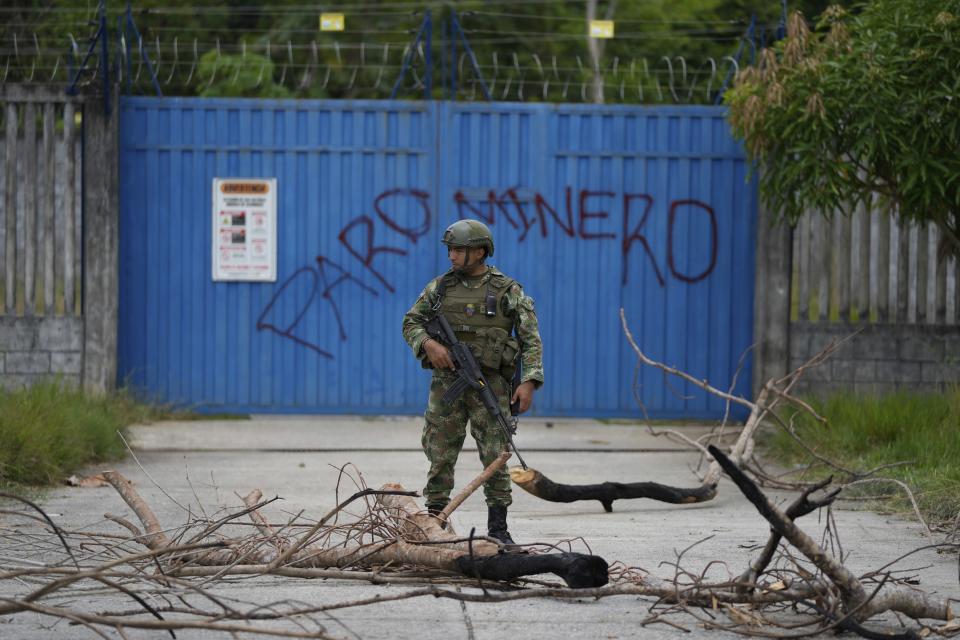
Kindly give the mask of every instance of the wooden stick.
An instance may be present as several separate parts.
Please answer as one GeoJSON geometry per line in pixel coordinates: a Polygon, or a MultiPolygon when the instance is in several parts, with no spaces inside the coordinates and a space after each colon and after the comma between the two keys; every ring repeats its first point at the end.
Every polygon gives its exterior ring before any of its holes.
{"type": "Polygon", "coordinates": [[[104,518],[120,525],[129,530],[135,538],[141,538],[143,535],[141,531],[134,524],[123,518],[109,513],[104,513],[104,518]]]}
{"type": "Polygon", "coordinates": [[[441,571],[407,571],[395,574],[378,571],[341,570],[317,568],[283,567],[270,570],[269,565],[235,565],[226,567],[217,567],[195,566],[178,568],[170,573],[179,577],[235,575],[273,575],[313,579],[321,578],[366,581],[374,583],[410,583],[421,584],[435,580],[450,581],[452,577],[460,577],[459,574],[441,571]]]}
{"type": "Polygon", "coordinates": [[[257,507],[262,497],[262,492],[258,489],[254,489],[248,494],[240,499],[249,510],[248,516],[262,535],[269,539],[273,539],[277,538],[277,532],[268,522],[258,510],[257,507]]]}
{"type": "MultiPolygon", "coordinates": [[[[751,412],[736,442],[730,448],[730,455],[736,464],[741,465],[749,460],[748,450],[752,455],[754,433],[761,425],[766,413],[765,407],[772,382],[767,382],[761,390],[755,403],[751,403],[751,412]]],[[[718,484],[721,471],[720,465],[715,459],[710,465],[707,473],[702,481],[704,485],[714,486],[718,484]]]]}
{"type": "Polygon", "coordinates": [[[471,495],[497,472],[503,468],[508,460],[512,456],[510,452],[505,450],[473,480],[448,504],[437,517],[442,522],[446,522],[450,515],[471,495]]]}
{"type": "Polygon", "coordinates": [[[104,478],[111,484],[137,516],[144,525],[146,532],[144,543],[149,549],[159,549],[169,545],[170,541],[164,532],[156,516],[152,510],[133,487],[132,483],[119,472],[114,470],[103,472],[104,478]]]}

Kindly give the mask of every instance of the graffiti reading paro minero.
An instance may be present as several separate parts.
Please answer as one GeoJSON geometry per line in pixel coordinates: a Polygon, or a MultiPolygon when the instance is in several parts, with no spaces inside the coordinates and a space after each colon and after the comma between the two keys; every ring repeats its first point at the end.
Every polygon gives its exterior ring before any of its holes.
{"type": "MultiPolygon", "coordinates": [[[[576,241],[615,243],[621,251],[621,287],[628,284],[630,259],[647,261],[661,287],[665,287],[669,277],[690,285],[709,278],[717,263],[718,231],[715,210],[708,204],[696,199],[671,200],[667,209],[666,265],[659,264],[646,231],[655,201],[651,194],[568,188],[563,189],[563,202],[550,201],[539,192],[522,199],[516,189],[489,190],[485,198],[469,197],[459,190],[452,197],[460,219],[475,218],[502,229],[494,230],[499,243],[509,240],[503,228],[508,228],[521,245],[532,236],[548,237],[550,233],[562,234],[576,241]],[[674,230],[680,217],[685,217],[687,225],[709,235],[709,255],[696,273],[680,271],[674,258],[674,230]],[[615,211],[620,211],[619,225],[613,217],[615,211]]],[[[408,256],[410,247],[432,232],[433,220],[429,192],[410,188],[397,188],[384,191],[373,199],[374,217],[364,214],[350,220],[339,230],[338,239],[353,260],[350,265],[342,265],[323,255],[317,255],[312,262],[297,269],[280,284],[256,321],[257,330],[273,332],[330,359],[334,356],[319,345],[295,335],[296,329],[313,303],[319,299],[329,306],[337,323],[339,338],[342,342],[348,338],[334,292],[340,287],[353,286],[365,294],[377,297],[384,292],[392,294],[396,290],[386,274],[376,266],[376,258],[382,254],[408,256]],[[307,298],[291,321],[279,326],[270,320],[271,311],[295,282],[309,291],[307,298]],[[410,209],[420,215],[413,225],[399,222],[390,212],[410,209]],[[378,244],[378,238],[393,232],[396,244],[378,244]],[[366,283],[358,274],[367,273],[379,283],[379,289],[366,283]]]]}

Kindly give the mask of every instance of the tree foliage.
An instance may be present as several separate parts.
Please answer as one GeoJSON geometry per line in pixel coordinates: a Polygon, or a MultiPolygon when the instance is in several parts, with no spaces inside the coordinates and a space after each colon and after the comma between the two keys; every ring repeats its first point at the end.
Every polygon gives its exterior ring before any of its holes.
{"type": "Polygon", "coordinates": [[[209,51],[200,58],[198,71],[201,76],[214,80],[199,90],[199,95],[206,97],[250,97],[283,98],[291,97],[291,91],[274,81],[275,63],[265,56],[251,53],[244,56],[229,54],[220,56],[214,51],[209,51]]]}
{"type": "Polygon", "coordinates": [[[807,210],[849,212],[874,198],[891,205],[902,218],[935,223],[942,233],[941,254],[960,255],[960,0],[875,0],[849,12],[834,6],[824,11],[812,32],[800,14],[791,15],[786,38],[761,54],[757,63],[743,70],[726,98],[734,130],[744,139],[749,155],[759,163],[761,193],[769,207],[793,223],[807,210]]]}
{"type": "MultiPolygon", "coordinates": [[[[587,88],[600,77],[607,100],[619,102],[712,102],[733,65],[730,60],[739,49],[739,63],[749,63],[762,45],[780,32],[781,3],[767,0],[608,0],[558,2],[550,0],[351,0],[321,6],[294,0],[253,3],[248,0],[134,0],[131,13],[142,41],[126,26],[126,3],[110,0],[106,4],[111,60],[133,92],[151,93],[155,90],[144,60],[149,56],[165,95],[274,95],[282,87],[294,98],[381,98],[388,95],[401,70],[403,56],[429,9],[433,20],[432,42],[434,99],[450,98],[443,81],[449,70],[449,19],[455,10],[487,84],[496,86],[495,99],[578,102],[591,96],[587,88]],[[587,36],[587,6],[594,3],[597,17],[615,20],[615,38],[596,42],[602,53],[594,64],[587,36]],[[344,32],[320,32],[318,19],[321,11],[343,12],[347,26],[344,32]],[[752,17],[756,26],[749,42],[743,40],[752,17]],[[130,66],[116,62],[129,55],[130,66]]],[[[5,81],[57,77],[61,83],[66,79],[67,54],[75,40],[77,55],[84,55],[97,28],[96,0],[15,0],[0,9],[0,68],[7,62],[5,81]]],[[[476,74],[458,42],[455,56],[459,98],[478,94],[476,74]]],[[[399,97],[422,97],[423,93],[409,72],[399,97]]],[[[791,4],[809,12],[818,9],[825,0],[791,0],[791,4]]],[[[414,72],[422,79],[425,71],[422,49],[413,59],[414,72]]],[[[101,50],[96,47],[92,63],[95,67],[101,50]]]]}

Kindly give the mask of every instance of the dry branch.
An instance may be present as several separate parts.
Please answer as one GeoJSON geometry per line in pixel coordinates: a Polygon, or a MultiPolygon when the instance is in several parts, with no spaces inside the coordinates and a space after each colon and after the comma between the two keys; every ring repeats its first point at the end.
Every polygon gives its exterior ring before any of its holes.
{"type": "Polygon", "coordinates": [[[471,495],[497,472],[504,467],[506,463],[512,455],[509,451],[504,451],[473,480],[452,500],[446,505],[438,517],[442,522],[446,522],[454,511],[471,495]]]}
{"type": "MultiPolygon", "coordinates": [[[[811,500],[809,495],[828,486],[833,481],[831,477],[806,489],[787,509],[784,514],[790,521],[794,520],[833,503],[840,490],[836,488],[817,500],[811,500]]],[[[766,570],[773,558],[782,538],[782,534],[773,528],[768,540],[760,554],[737,580],[747,588],[751,588],[756,585],[758,577],[766,570]]]]}
{"type": "Polygon", "coordinates": [[[133,487],[132,483],[117,471],[110,470],[103,473],[104,478],[111,484],[137,516],[145,528],[146,535],[142,541],[149,549],[156,549],[168,546],[171,542],[162,529],[156,516],[147,504],[133,487]]]}
{"type": "MultiPolygon", "coordinates": [[[[65,543],[53,542],[42,553],[69,548],[78,549],[79,567],[37,563],[12,570],[0,566],[0,585],[23,579],[35,585],[24,597],[0,599],[0,615],[25,612],[77,622],[100,634],[117,629],[165,630],[194,629],[230,635],[256,634],[277,637],[331,637],[318,615],[329,611],[419,597],[441,597],[467,602],[507,602],[524,599],[638,596],[652,599],[655,610],[644,622],[677,625],[665,617],[682,612],[702,619],[703,625],[774,637],[778,634],[769,613],[790,605],[822,612],[800,624],[814,632],[841,627],[871,638],[861,621],[872,614],[890,610],[914,616],[929,615],[932,599],[919,592],[889,588],[893,579],[885,576],[877,593],[869,592],[858,610],[840,606],[841,594],[834,582],[790,569],[790,556],[767,557],[750,564],[756,578],[748,589],[742,580],[707,582],[704,572],[683,570],[681,552],[671,579],[657,579],[638,569],[620,566],[611,571],[604,560],[592,555],[552,553],[504,554],[490,540],[458,538],[452,528],[444,529],[396,484],[379,489],[360,491],[326,515],[320,528],[303,520],[299,514],[284,526],[266,525],[256,493],[245,496],[245,508],[228,512],[211,521],[195,519],[166,532],[169,545],[137,552],[137,538],[64,531],[65,543]],[[263,605],[233,600],[216,591],[218,583],[229,576],[264,574],[290,579],[323,578],[363,580],[375,584],[434,583],[426,588],[392,590],[367,598],[321,604],[286,601],[263,605]],[[94,614],[66,602],[89,602],[90,584],[137,601],[127,610],[94,614]],[[495,591],[497,584],[540,573],[558,574],[573,589],[553,586],[495,591]],[[289,540],[298,548],[285,566],[276,566],[268,559],[279,557],[275,545],[281,532],[299,532],[289,540]],[[377,496],[340,522],[329,521],[357,496],[377,496]],[[459,590],[479,578],[485,581],[485,590],[459,590]],[[709,618],[713,610],[722,610],[732,623],[709,618]],[[255,528],[238,520],[248,515],[262,526],[255,528]],[[108,559],[93,548],[110,548],[108,559]]],[[[811,499],[808,492],[783,514],[798,517],[824,503],[828,498],[811,499]]],[[[128,483],[118,482],[139,514],[154,514],[128,483]]],[[[937,628],[946,636],[957,632],[949,625],[937,628]]],[[[163,531],[155,515],[151,526],[163,531]]],[[[947,617],[949,610],[932,610],[947,617]]]]}
{"type": "MultiPolygon", "coordinates": [[[[773,386],[773,382],[768,382],[761,391],[755,402],[746,399],[721,390],[714,387],[705,380],[699,380],[685,372],[649,358],[638,346],[628,326],[624,310],[620,308],[621,325],[626,338],[641,362],[661,370],[667,374],[675,376],[708,392],[727,401],[745,406],[750,409],[750,414],[735,443],[730,449],[730,454],[739,465],[747,461],[752,457],[754,445],[753,436],[769,409],[766,405],[769,394],[769,388],[773,386]]],[[[721,470],[714,460],[701,482],[704,487],[716,487],[721,470]]],[[[786,395],[784,391],[779,395],[786,395]]]]}
{"type": "Polygon", "coordinates": [[[848,616],[855,622],[861,622],[873,616],[889,611],[896,611],[916,619],[925,618],[941,620],[951,620],[953,616],[948,600],[936,600],[918,591],[896,590],[880,595],[868,595],[862,583],[849,571],[796,525],[788,515],[779,510],[747,476],[723,453],[711,445],[709,449],[711,453],[749,501],[770,524],[773,530],[787,540],[829,578],[840,594],[841,611],[844,617],[848,616]]]}
{"type": "MultiPolygon", "coordinates": [[[[422,509],[411,497],[394,495],[383,495],[377,500],[387,509],[389,514],[401,524],[401,530],[408,539],[416,541],[446,542],[442,547],[470,553],[471,542],[453,542],[460,538],[449,523],[444,527],[438,518],[432,516],[422,509]]],[[[500,544],[485,540],[473,540],[472,545],[474,555],[492,555],[500,552],[500,544]]],[[[388,484],[382,487],[386,490],[398,490],[399,484],[388,484]]]]}
{"type": "MultiPolygon", "coordinates": [[[[484,540],[459,541],[452,527],[444,529],[438,519],[427,514],[399,484],[387,484],[377,491],[362,491],[350,497],[349,502],[362,495],[376,495],[383,514],[391,520],[387,524],[398,533],[397,537],[370,544],[354,544],[327,546],[311,540],[331,514],[341,511],[344,502],[280,555],[275,550],[262,548],[260,541],[247,539],[225,541],[222,548],[173,556],[168,572],[176,574],[183,566],[209,566],[262,565],[264,574],[281,567],[316,568],[372,567],[390,565],[414,565],[493,580],[508,581],[526,575],[553,573],[561,577],[572,587],[597,587],[607,583],[607,563],[600,557],[574,553],[531,555],[509,555],[501,553],[501,545],[484,540]]],[[[158,519],[130,483],[117,472],[108,472],[107,477],[151,533],[150,549],[161,549],[169,545],[169,539],[163,536],[164,544],[158,544],[155,532],[163,532],[158,519]]],[[[259,531],[275,541],[275,548],[281,547],[273,530],[256,510],[259,490],[245,497],[246,510],[258,525],[259,531]]]]}

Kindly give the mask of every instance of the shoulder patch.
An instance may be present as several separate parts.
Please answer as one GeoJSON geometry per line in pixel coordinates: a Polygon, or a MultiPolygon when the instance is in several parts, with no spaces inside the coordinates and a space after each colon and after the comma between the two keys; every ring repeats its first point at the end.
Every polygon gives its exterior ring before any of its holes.
{"type": "Polygon", "coordinates": [[[489,281],[494,288],[501,289],[505,288],[511,281],[510,279],[505,276],[501,274],[493,274],[489,281]]]}

